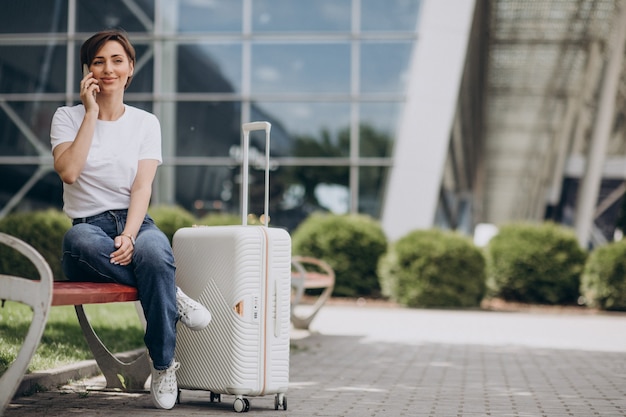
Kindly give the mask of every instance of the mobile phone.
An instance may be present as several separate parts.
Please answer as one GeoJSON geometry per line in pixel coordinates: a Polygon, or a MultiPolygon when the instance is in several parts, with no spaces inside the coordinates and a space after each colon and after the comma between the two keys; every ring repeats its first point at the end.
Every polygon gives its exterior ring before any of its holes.
{"type": "MultiPolygon", "coordinates": [[[[87,64],[83,64],[83,77],[90,73],[89,66],[87,64]]],[[[93,95],[95,98],[96,94],[96,91],[93,91],[93,95]]]]}

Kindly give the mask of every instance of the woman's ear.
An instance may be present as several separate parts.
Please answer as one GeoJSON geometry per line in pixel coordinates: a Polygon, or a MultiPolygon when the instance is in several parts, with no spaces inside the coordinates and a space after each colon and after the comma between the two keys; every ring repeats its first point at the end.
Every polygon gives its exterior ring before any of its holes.
{"type": "Polygon", "coordinates": [[[134,62],[132,61],[130,61],[130,69],[127,81],[124,87],[125,90],[129,85],[132,78],[134,74],[134,62]]]}

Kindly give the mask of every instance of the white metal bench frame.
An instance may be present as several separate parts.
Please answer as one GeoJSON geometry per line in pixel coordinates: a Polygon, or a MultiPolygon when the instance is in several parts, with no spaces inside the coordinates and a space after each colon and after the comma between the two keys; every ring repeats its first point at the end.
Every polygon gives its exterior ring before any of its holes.
{"type": "Polygon", "coordinates": [[[23,344],[16,358],[0,379],[0,417],[12,399],[38,346],[46,324],[51,305],[53,288],[53,274],[47,262],[34,248],[22,241],[6,234],[0,232],[0,242],[18,251],[29,259],[37,269],[40,280],[32,280],[8,275],[0,274],[1,283],[0,288],[0,299],[18,302],[28,305],[33,309],[33,318],[23,344]]]}
{"type": "Polygon", "coordinates": [[[334,288],[335,280],[335,275],[334,271],[330,265],[324,261],[316,258],[303,256],[292,256],[292,265],[295,270],[292,271],[291,284],[294,291],[291,306],[291,321],[295,328],[300,329],[308,329],[311,323],[322,307],[328,300],[331,296],[334,288]],[[302,298],[306,289],[323,289],[322,293],[317,297],[308,314],[298,314],[295,310],[298,305],[302,304],[302,298]]]}

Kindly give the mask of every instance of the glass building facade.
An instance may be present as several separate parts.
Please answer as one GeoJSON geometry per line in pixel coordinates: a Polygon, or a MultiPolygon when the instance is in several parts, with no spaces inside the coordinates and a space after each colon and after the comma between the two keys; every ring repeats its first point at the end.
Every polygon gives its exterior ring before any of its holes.
{"type": "MultiPolygon", "coordinates": [[[[57,106],[77,104],[80,73],[78,50],[83,41],[94,32],[112,27],[126,30],[137,51],[136,74],[126,94],[127,103],[155,113],[161,121],[164,161],[156,178],[152,204],[177,204],[199,215],[212,211],[239,213],[240,129],[241,122],[266,119],[272,123],[272,145],[271,202],[272,224],[292,228],[313,211],[328,210],[337,213],[357,212],[379,217],[387,172],[392,164],[392,151],[399,117],[404,105],[421,0],[113,0],[102,3],[84,0],[23,0],[6,4],[0,17],[0,133],[0,216],[12,211],[62,206],[62,185],[52,168],[49,140],[50,120],[57,106]]],[[[262,137],[252,137],[251,212],[261,212],[263,181],[259,156],[265,151],[262,137]]]]}

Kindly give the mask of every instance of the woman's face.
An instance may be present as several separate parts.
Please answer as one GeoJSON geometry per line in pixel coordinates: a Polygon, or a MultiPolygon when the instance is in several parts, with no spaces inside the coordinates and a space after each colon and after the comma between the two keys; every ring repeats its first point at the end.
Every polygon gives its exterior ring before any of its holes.
{"type": "Polygon", "coordinates": [[[98,80],[98,85],[100,90],[99,94],[109,94],[120,91],[123,92],[127,83],[128,79],[133,73],[134,67],[121,44],[116,41],[107,41],[96,54],[89,67],[92,72],[95,79],[98,80]]]}

